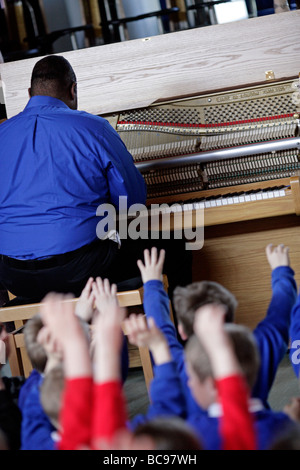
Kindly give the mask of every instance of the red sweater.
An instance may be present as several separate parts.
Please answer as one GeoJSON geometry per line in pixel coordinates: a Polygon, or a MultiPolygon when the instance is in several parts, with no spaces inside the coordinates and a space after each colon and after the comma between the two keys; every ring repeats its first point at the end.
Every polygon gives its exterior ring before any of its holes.
{"type": "Polygon", "coordinates": [[[76,450],[84,448],[99,448],[102,442],[105,448],[109,443],[117,431],[126,428],[127,416],[126,406],[122,390],[122,386],[121,382],[116,381],[99,384],[93,384],[92,378],[79,378],[75,379],[67,379],[63,397],[63,404],[60,417],[61,429],[61,438],[58,444],[59,450],[76,450]]]}
{"type": "Polygon", "coordinates": [[[222,406],[223,413],[220,422],[220,433],[223,438],[223,450],[256,450],[256,438],[254,424],[254,418],[248,408],[249,391],[245,381],[241,375],[233,375],[220,380],[216,381],[216,385],[218,392],[219,400],[222,406]]]}
{"type": "MultiPolygon", "coordinates": [[[[86,448],[93,449],[100,449],[103,445],[105,449],[109,448],[109,443],[118,431],[126,428],[127,416],[126,406],[121,383],[116,381],[93,385],[92,378],[67,379],[63,399],[63,403],[60,421],[62,429],[61,438],[58,444],[58,450],[74,450],[86,448]]],[[[243,378],[239,374],[216,381],[223,412],[220,431],[223,438],[223,450],[256,450],[256,441],[252,415],[248,409],[248,389],[243,378]]]]}

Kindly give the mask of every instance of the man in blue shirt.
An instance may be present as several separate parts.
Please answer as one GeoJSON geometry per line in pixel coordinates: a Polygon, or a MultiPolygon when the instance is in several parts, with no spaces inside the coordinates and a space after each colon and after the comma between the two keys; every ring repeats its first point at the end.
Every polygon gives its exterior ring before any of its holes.
{"type": "Polygon", "coordinates": [[[0,125],[0,280],[8,290],[17,296],[39,302],[48,291],[70,292],[79,295],[89,277],[106,276],[118,256],[119,246],[116,239],[109,238],[102,240],[97,237],[96,230],[99,219],[96,213],[99,204],[111,203],[118,210],[119,196],[126,196],[128,206],[137,203],[146,204],[146,186],[143,178],[135,166],[132,157],[117,133],[105,119],[77,110],[77,91],[76,76],[69,62],[62,57],[52,55],[37,61],[32,73],[29,102],[23,111],[0,125]]]}

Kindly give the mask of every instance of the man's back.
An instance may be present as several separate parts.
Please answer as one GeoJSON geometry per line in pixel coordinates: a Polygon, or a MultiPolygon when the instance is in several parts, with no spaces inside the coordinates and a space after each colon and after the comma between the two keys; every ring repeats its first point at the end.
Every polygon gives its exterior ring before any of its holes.
{"type": "Polygon", "coordinates": [[[128,196],[128,205],[138,202],[145,203],[146,191],[144,180],[133,164],[133,160],[119,137],[105,119],[82,112],[71,110],[65,103],[58,99],[46,96],[33,96],[24,111],[0,126],[1,153],[0,168],[0,253],[14,258],[31,259],[46,257],[71,251],[89,243],[96,239],[96,226],[100,219],[96,217],[96,208],[103,203],[112,203],[117,207],[119,195],[128,196]]]}

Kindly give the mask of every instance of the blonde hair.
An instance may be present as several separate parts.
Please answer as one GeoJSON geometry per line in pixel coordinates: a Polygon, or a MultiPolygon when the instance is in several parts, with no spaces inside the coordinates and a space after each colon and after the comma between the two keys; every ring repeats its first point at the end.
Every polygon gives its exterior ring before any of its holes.
{"type": "Polygon", "coordinates": [[[27,321],[24,328],[24,336],[25,344],[28,356],[34,369],[41,373],[44,371],[46,365],[47,359],[47,354],[45,348],[37,341],[37,337],[40,330],[44,326],[40,315],[37,314],[27,321]]]}
{"type": "Polygon", "coordinates": [[[62,364],[58,364],[47,372],[42,382],[40,390],[40,398],[41,404],[46,414],[53,425],[57,430],[59,425],[59,418],[62,402],[62,396],[64,388],[64,372],[62,364]]]}

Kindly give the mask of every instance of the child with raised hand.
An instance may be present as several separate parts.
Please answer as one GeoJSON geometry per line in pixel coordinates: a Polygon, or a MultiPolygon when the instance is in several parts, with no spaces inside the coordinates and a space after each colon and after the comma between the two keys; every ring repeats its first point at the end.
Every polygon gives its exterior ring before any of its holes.
{"type": "Polygon", "coordinates": [[[55,339],[58,344],[62,354],[65,378],[65,384],[62,401],[62,407],[60,419],[60,426],[61,434],[56,448],[63,450],[72,450],[77,449],[82,446],[89,446],[91,439],[93,382],[92,367],[88,341],[79,318],[75,313],[75,309],[74,305],[70,300],[70,296],[60,294],[50,293],[45,298],[42,303],[41,310],[41,316],[44,323],[55,339]]]}
{"type": "Polygon", "coordinates": [[[275,246],[272,244],[268,244],[265,249],[266,255],[271,271],[271,278],[272,296],[265,317],[254,329],[253,333],[257,342],[261,359],[261,364],[258,374],[256,383],[252,390],[252,396],[261,399],[266,407],[269,408],[268,399],[269,392],[272,386],[280,363],[288,349],[290,337],[290,328],[293,308],[297,298],[297,286],[294,276],[295,274],[290,265],[289,247],[282,244],[275,246]]]}
{"type": "Polygon", "coordinates": [[[127,413],[126,404],[122,389],[121,370],[121,353],[123,345],[123,339],[122,323],[125,317],[126,310],[119,306],[116,294],[117,289],[115,284],[110,285],[109,281],[97,278],[93,288],[98,314],[93,323],[94,347],[94,414],[92,435],[94,448],[100,448],[109,445],[114,439],[116,434],[126,429],[127,417],[127,413]]]}
{"type": "MultiPolygon", "coordinates": [[[[230,386],[225,395],[226,400],[225,407],[219,405],[222,398],[224,403],[224,388],[220,388],[214,374],[214,365],[216,361],[212,363],[203,344],[194,334],[188,341],[185,350],[185,357],[187,366],[188,382],[195,400],[199,405],[199,409],[192,415],[188,416],[188,422],[197,432],[203,443],[205,449],[214,450],[221,450],[224,445],[222,426],[226,422],[224,412],[227,408],[228,400],[235,397],[235,392],[230,389],[231,379],[226,384],[230,386]]],[[[269,449],[273,442],[295,425],[292,421],[284,412],[276,412],[265,408],[260,399],[248,398],[248,408],[252,415],[256,434],[257,450],[269,449]]],[[[256,340],[251,330],[243,325],[226,323],[223,327],[231,339],[234,351],[250,391],[253,387],[261,364],[256,340]]],[[[199,318],[206,309],[212,309],[211,305],[200,307],[199,312],[199,318]]],[[[208,330],[206,330],[206,341],[208,341],[208,330]]],[[[232,411],[233,418],[237,415],[232,411]]],[[[233,419],[232,423],[239,422],[233,419]]],[[[238,402],[232,405],[237,406],[238,402]]]]}
{"type": "MultiPolygon", "coordinates": [[[[231,449],[248,450],[252,450],[256,449],[256,438],[254,426],[254,419],[248,409],[248,399],[250,394],[250,390],[245,380],[239,363],[235,354],[231,340],[224,328],[224,319],[227,311],[221,306],[212,304],[203,307],[196,313],[194,325],[195,334],[202,344],[209,358],[219,401],[222,407],[223,415],[220,421],[220,433],[223,439],[222,449],[226,450],[231,449]]],[[[196,384],[196,388],[195,395],[198,393],[196,384]]]]}
{"type": "Polygon", "coordinates": [[[43,321],[55,337],[60,346],[63,356],[65,379],[65,386],[60,421],[61,434],[57,447],[61,450],[70,450],[84,448],[96,449],[109,448],[117,433],[126,429],[127,415],[122,389],[121,376],[121,363],[120,354],[123,342],[123,336],[121,325],[125,311],[119,307],[116,296],[116,289],[114,285],[111,287],[108,281],[97,278],[93,286],[97,313],[93,319],[94,341],[93,361],[90,354],[90,347],[80,321],[74,310],[74,306],[67,297],[59,294],[50,294],[45,298],[41,310],[43,321]]]}
{"type": "MultiPolygon", "coordinates": [[[[188,433],[187,425],[184,420],[185,400],[181,384],[180,378],[177,372],[176,367],[171,355],[168,343],[163,333],[157,326],[153,318],[146,319],[145,315],[141,314],[137,315],[131,314],[124,322],[128,337],[130,343],[140,347],[147,347],[150,351],[152,355],[154,363],[154,377],[150,386],[150,404],[146,414],[142,415],[136,415],[129,424],[131,430],[139,435],[139,430],[144,429],[143,433],[153,437],[157,449],[163,449],[162,445],[168,446],[163,450],[174,450],[174,446],[178,445],[177,450],[182,450],[195,449],[195,441],[198,445],[197,450],[203,449],[195,434],[190,429],[188,433]],[[164,419],[167,427],[172,431],[172,437],[162,439],[159,435],[154,424],[152,428],[150,422],[158,419],[164,419]],[[185,436],[185,440],[178,443],[178,435],[185,436]],[[176,425],[172,426],[172,418],[178,418],[176,425]]],[[[152,275],[159,274],[160,267],[157,271],[154,262],[151,266],[149,270],[153,268],[152,275]]]]}
{"type": "MultiPolygon", "coordinates": [[[[266,248],[266,256],[272,271],[271,275],[272,287],[272,297],[265,317],[257,326],[254,331],[254,335],[257,341],[262,360],[256,383],[252,390],[252,396],[261,399],[266,407],[270,407],[267,401],[269,392],[274,380],[278,366],[288,348],[291,311],[295,302],[297,293],[297,287],[294,277],[294,271],[290,268],[289,251],[283,244],[275,247],[270,243],[266,248]]],[[[184,357],[184,348],[177,338],[177,332],[170,318],[169,299],[161,283],[160,271],[163,255],[160,251],[160,263],[158,263],[157,250],[153,248],[150,253],[145,251],[145,262],[139,261],[139,265],[144,283],[144,309],[147,317],[153,316],[157,325],[165,334],[169,344],[172,356],[175,361],[182,380],[182,384],[185,390],[187,410],[187,415],[191,415],[199,409],[187,386],[187,378],[184,357]]],[[[184,287],[179,287],[175,289],[173,298],[178,325],[178,331],[183,339],[187,340],[192,333],[195,313],[200,306],[213,303],[217,303],[226,307],[226,322],[232,322],[237,304],[234,295],[218,283],[207,281],[199,281],[184,287]]]]}
{"type": "MultiPolygon", "coordinates": [[[[248,389],[241,375],[240,369],[227,336],[223,331],[224,311],[220,306],[209,306],[196,326],[199,337],[206,336],[206,340],[210,341],[212,335],[216,335],[207,347],[208,353],[212,357],[213,367],[220,390],[220,396],[221,406],[224,402],[224,415],[221,421],[220,435],[223,440],[223,449],[256,449],[256,442],[252,418],[248,410],[248,389]],[[215,348],[220,348],[215,353],[211,350],[215,348]],[[246,427],[242,432],[239,428],[240,426],[246,427]]],[[[157,327],[153,318],[146,319],[144,315],[131,315],[124,323],[129,336],[129,341],[138,346],[148,347],[151,352],[155,364],[154,369],[154,376],[150,389],[150,405],[148,411],[145,415],[138,415],[131,420],[131,428],[135,433],[144,425],[158,419],[168,419],[171,427],[171,417],[183,418],[185,410],[185,400],[182,390],[180,378],[170,352],[167,341],[161,331],[157,327]]],[[[192,449],[196,438],[199,443],[199,449],[203,448],[200,433],[196,435],[196,428],[192,429],[194,438],[188,442],[192,449]]],[[[186,429],[183,423],[187,424],[184,420],[177,432],[185,433],[186,429]]],[[[200,391],[193,388],[196,397],[200,391]]],[[[186,449],[181,442],[181,450],[186,449]]],[[[160,447],[159,439],[155,444],[160,447]]],[[[151,433],[151,426],[146,429],[151,433]]],[[[210,426],[209,420],[205,423],[210,426]]],[[[197,382],[201,392],[201,386],[197,382]]]]}
{"type": "Polygon", "coordinates": [[[178,359],[183,358],[183,346],[179,341],[177,335],[177,331],[175,326],[171,319],[170,312],[170,300],[162,282],[163,277],[162,277],[165,255],[165,251],[163,250],[158,251],[156,247],[152,247],[151,251],[147,250],[144,251],[144,263],[142,260],[138,260],[138,266],[140,270],[142,279],[144,286],[144,292],[143,303],[144,309],[147,319],[153,318],[158,329],[161,330],[165,337],[169,346],[172,358],[180,369],[183,367],[182,361],[178,359]]]}
{"type": "MultiPolygon", "coordinates": [[[[33,333],[38,331],[36,338],[31,346],[30,351],[35,351],[34,355],[30,354],[35,360],[35,364],[39,364],[39,358],[42,360],[44,353],[47,357],[42,373],[38,382],[31,384],[30,388],[22,406],[21,450],[54,450],[56,446],[57,421],[53,421],[42,403],[42,390],[45,380],[55,367],[62,368],[62,357],[59,345],[51,332],[47,327],[43,325],[42,319],[39,316],[33,319],[33,323],[30,326],[30,335],[33,340],[33,333]]],[[[59,391],[55,386],[56,393],[52,395],[52,404],[56,403],[57,410],[61,405],[60,395],[62,384],[59,391]]]]}

